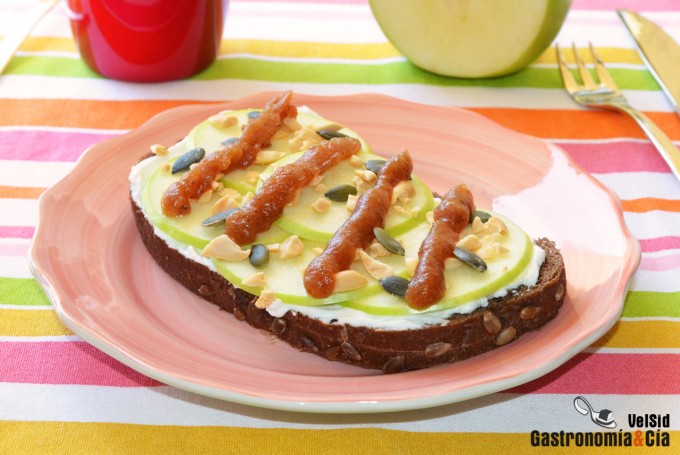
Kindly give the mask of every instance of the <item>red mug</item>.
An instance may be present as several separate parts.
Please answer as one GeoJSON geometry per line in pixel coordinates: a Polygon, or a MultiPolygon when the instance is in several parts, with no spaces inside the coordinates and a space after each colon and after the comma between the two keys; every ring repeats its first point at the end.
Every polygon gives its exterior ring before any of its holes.
{"type": "Polygon", "coordinates": [[[218,52],[229,0],[67,0],[66,7],[74,37],[81,56],[88,66],[103,76],[119,80],[139,82],[156,82],[182,79],[193,75],[207,68],[215,59],[218,52]]]}

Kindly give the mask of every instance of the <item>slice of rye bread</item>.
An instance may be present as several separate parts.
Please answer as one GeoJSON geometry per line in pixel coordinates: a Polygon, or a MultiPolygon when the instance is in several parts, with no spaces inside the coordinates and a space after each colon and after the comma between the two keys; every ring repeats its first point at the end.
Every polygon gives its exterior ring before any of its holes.
{"type": "Polygon", "coordinates": [[[164,240],[154,234],[154,228],[137,205],[132,201],[134,217],[143,241],[153,258],[171,277],[196,294],[233,314],[237,320],[244,321],[256,328],[269,331],[295,348],[329,359],[367,368],[380,369],[387,373],[424,368],[465,359],[491,350],[515,340],[524,333],[538,329],[556,316],[566,294],[566,276],[562,257],[554,243],[546,239],[538,239],[537,244],[546,251],[546,260],[541,268],[537,284],[532,287],[521,286],[504,297],[491,299],[486,308],[480,308],[469,314],[450,316],[448,324],[407,330],[387,330],[328,323],[289,311],[279,319],[254,305],[257,297],[234,286],[221,275],[186,257],[166,244],[164,240]]]}

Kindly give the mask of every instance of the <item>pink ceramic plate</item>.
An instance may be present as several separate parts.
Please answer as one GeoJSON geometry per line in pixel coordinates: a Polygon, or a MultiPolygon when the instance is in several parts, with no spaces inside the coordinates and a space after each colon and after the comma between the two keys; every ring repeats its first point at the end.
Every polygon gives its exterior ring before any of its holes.
{"type": "Polygon", "coordinates": [[[32,270],[49,295],[62,321],[85,340],[140,372],[171,385],[216,398],[270,408],[316,412],[377,412],[421,408],[464,400],[521,384],[551,371],[603,335],[619,316],[626,290],[639,261],[639,245],[625,227],[617,198],[576,166],[561,150],[544,142],[505,129],[476,114],[460,109],[420,105],[382,96],[364,95],[344,97],[295,96],[297,105],[306,104],[324,116],[345,124],[360,133],[377,153],[390,155],[407,147],[415,159],[415,171],[437,191],[443,192],[456,183],[467,182],[474,192],[478,206],[491,208],[513,218],[534,237],[545,236],[555,240],[565,256],[569,295],[558,317],[541,330],[495,351],[463,362],[424,370],[391,375],[340,364],[295,351],[286,344],[275,341],[197,297],[166,276],[150,257],[138,236],[128,199],[128,170],[155,143],[173,144],[195,125],[218,110],[261,106],[274,94],[268,93],[224,104],[181,107],[162,113],[131,133],[98,144],[85,153],[71,174],[44,194],[40,202],[40,223],[31,248],[32,270]]]}

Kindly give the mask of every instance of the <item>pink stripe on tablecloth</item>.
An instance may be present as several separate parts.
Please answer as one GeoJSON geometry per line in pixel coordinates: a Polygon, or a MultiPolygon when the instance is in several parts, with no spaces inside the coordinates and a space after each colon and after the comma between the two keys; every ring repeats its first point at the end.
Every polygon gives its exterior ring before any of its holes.
{"type": "Polygon", "coordinates": [[[680,355],[668,354],[587,354],[581,353],[557,369],[540,378],[528,383],[505,391],[511,393],[573,394],[577,393],[604,394],[639,394],[643,395],[660,394],[680,394],[680,382],[676,381],[680,374],[680,355]],[[658,376],[651,377],[649,371],[657,372],[658,376]]]}
{"type": "MultiPolygon", "coordinates": [[[[506,391],[514,393],[596,393],[624,394],[680,394],[680,384],[670,379],[680,376],[680,356],[663,354],[580,354],[553,372],[535,381],[506,391]],[[663,371],[667,377],[649,377],[646,371],[663,371]]],[[[3,366],[0,370],[0,382],[91,385],[131,387],[144,386],[156,386],[161,384],[127,367],[88,344],[80,341],[58,342],[10,342],[0,343],[0,358],[3,366]],[[42,359],[37,363],[24,362],[27,358],[42,359]]]]}
{"type": "Polygon", "coordinates": [[[8,243],[0,242],[0,256],[24,256],[28,253],[29,245],[25,243],[8,243]]]}
{"type": "Polygon", "coordinates": [[[0,159],[13,160],[21,160],[71,162],[76,161],[88,147],[109,138],[116,136],[115,134],[107,134],[67,131],[21,130],[5,130],[0,132],[0,159]],[[33,148],[27,148],[26,144],[33,144],[33,148]]]}
{"type": "Polygon", "coordinates": [[[33,237],[35,229],[33,226],[0,226],[0,238],[18,238],[29,239],[33,237]]]}
{"type": "Polygon", "coordinates": [[[566,151],[579,166],[591,173],[638,172],[670,172],[670,169],[658,152],[650,143],[629,141],[612,142],[558,143],[558,145],[566,151]]]}
{"type": "Polygon", "coordinates": [[[617,0],[615,3],[610,0],[574,0],[572,4],[572,9],[583,10],[605,10],[610,11],[616,8],[623,8],[638,11],[672,11],[680,9],[677,0],[653,0],[645,2],[641,2],[638,0],[617,0]]]}
{"type": "Polygon", "coordinates": [[[128,387],[146,386],[158,386],[160,383],[131,369],[85,342],[77,341],[66,341],[62,342],[0,342],[0,382],[59,384],[98,385],[128,387]],[[41,359],[37,362],[27,362],[26,359],[41,359]]]}
{"type": "Polygon", "coordinates": [[[641,246],[642,252],[655,252],[665,250],[676,249],[680,249],[680,236],[667,236],[665,237],[654,238],[646,239],[638,239],[641,246]]]}
{"type": "MultiPolygon", "coordinates": [[[[368,0],[292,0],[247,0],[247,3],[315,3],[338,4],[368,4],[368,0]]],[[[237,3],[241,3],[245,2],[245,0],[236,0],[237,3]]]]}
{"type": "Polygon", "coordinates": [[[668,255],[670,256],[658,257],[642,257],[640,263],[640,269],[651,271],[662,271],[676,269],[680,269],[680,255],[668,255]]]}

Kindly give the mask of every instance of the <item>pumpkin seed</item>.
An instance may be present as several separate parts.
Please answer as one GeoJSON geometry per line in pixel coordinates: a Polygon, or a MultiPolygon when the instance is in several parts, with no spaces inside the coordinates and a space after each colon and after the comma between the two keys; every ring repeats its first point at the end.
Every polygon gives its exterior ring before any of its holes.
{"type": "Polygon", "coordinates": [[[470,267],[480,272],[486,271],[487,265],[485,261],[479,256],[473,252],[462,247],[457,246],[454,251],[454,256],[460,260],[465,264],[470,267]]]}
{"type": "Polygon", "coordinates": [[[207,227],[213,226],[218,224],[222,222],[227,218],[233,213],[238,210],[241,210],[238,208],[232,208],[219,212],[203,220],[201,223],[202,226],[207,227]]]}
{"type": "Polygon", "coordinates": [[[479,217],[482,222],[485,223],[491,218],[490,214],[486,212],[478,210],[475,210],[470,213],[469,223],[470,222],[471,224],[473,220],[474,221],[475,217],[479,217]]]}
{"type": "Polygon", "coordinates": [[[341,184],[327,190],[324,194],[325,197],[333,201],[338,202],[346,202],[350,195],[357,195],[357,187],[347,184],[341,184]]]}
{"type": "Polygon", "coordinates": [[[240,139],[237,137],[232,137],[221,141],[221,145],[229,145],[238,141],[240,139]]]}
{"type": "Polygon", "coordinates": [[[379,280],[380,285],[382,286],[385,291],[395,296],[403,298],[405,294],[410,283],[410,281],[400,276],[392,275],[379,280]]]}
{"type": "Polygon", "coordinates": [[[200,161],[205,155],[205,149],[198,147],[190,150],[181,155],[173,164],[172,169],[172,173],[175,174],[175,173],[187,170],[191,165],[200,161]]]}
{"type": "Polygon", "coordinates": [[[387,250],[395,254],[403,256],[405,255],[405,251],[402,245],[395,239],[390,235],[383,229],[379,227],[374,227],[373,231],[376,238],[387,250]]]}
{"type": "Polygon", "coordinates": [[[347,137],[347,135],[342,133],[338,131],[327,129],[323,129],[321,130],[317,130],[316,133],[325,139],[328,140],[333,139],[331,138],[347,137]]]}
{"type": "Polygon", "coordinates": [[[252,111],[247,114],[247,115],[249,119],[256,119],[260,117],[261,113],[260,111],[252,111]]]}
{"type": "Polygon", "coordinates": [[[252,245],[249,257],[249,261],[254,267],[259,268],[264,268],[268,265],[270,256],[269,250],[265,245],[261,244],[252,245]]]}
{"type": "Polygon", "coordinates": [[[365,167],[370,171],[374,172],[375,174],[379,174],[379,173],[384,166],[387,161],[385,160],[374,159],[370,160],[365,161],[365,167]]]}

